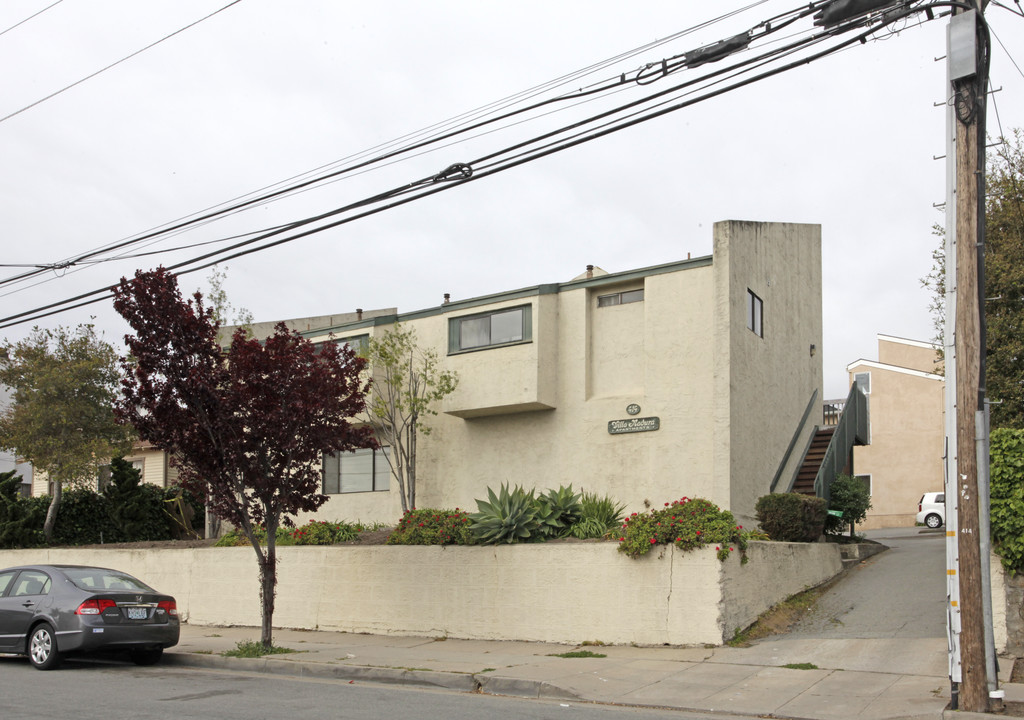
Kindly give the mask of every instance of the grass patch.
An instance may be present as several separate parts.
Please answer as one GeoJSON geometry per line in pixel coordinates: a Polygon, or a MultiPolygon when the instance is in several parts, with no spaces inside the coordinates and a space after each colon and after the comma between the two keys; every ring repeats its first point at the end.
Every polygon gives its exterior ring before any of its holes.
{"type": "Polygon", "coordinates": [[[745,629],[737,629],[733,638],[726,643],[733,647],[745,647],[755,640],[774,635],[784,633],[814,607],[817,601],[840,578],[836,578],[822,585],[796,594],[777,604],[765,612],[751,625],[745,629]]]}
{"type": "Polygon", "coordinates": [[[556,654],[549,654],[549,656],[564,658],[602,658],[607,657],[606,654],[597,653],[587,650],[578,650],[556,654]]]}
{"type": "Polygon", "coordinates": [[[294,650],[273,645],[269,647],[265,646],[259,641],[246,640],[237,642],[234,650],[224,651],[221,655],[226,657],[255,658],[275,654],[285,654],[298,652],[294,650]]]}
{"type": "Polygon", "coordinates": [[[791,663],[781,666],[789,669],[806,670],[811,670],[818,669],[818,666],[812,663],[791,663]]]}
{"type": "Polygon", "coordinates": [[[496,670],[495,668],[485,668],[479,672],[482,672],[480,673],[492,672],[496,670]]]}

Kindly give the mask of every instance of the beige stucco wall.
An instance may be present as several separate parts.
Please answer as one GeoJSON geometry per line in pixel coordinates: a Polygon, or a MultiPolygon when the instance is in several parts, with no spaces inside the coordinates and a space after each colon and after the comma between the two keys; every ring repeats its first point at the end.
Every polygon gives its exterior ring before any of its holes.
{"type": "MultiPolygon", "coordinates": [[[[831,544],[751,543],[749,563],[743,566],[735,555],[722,564],[711,547],[686,553],[670,547],[633,561],[617,551],[612,542],[488,547],[288,547],[279,549],[279,578],[274,625],[280,627],[479,639],[510,639],[572,643],[592,640],[620,644],[720,644],[777,601],[834,577],[841,569],[838,546],[831,544]]],[[[193,625],[260,625],[256,558],[250,547],[179,550],[40,550],[0,551],[0,567],[28,563],[98,564],[119,568],[176,597],[181,616],[193,625]]]]}
{"type": "MultiPolygon", "coordinates": [[[[943,455],[944,443],[944,377],[910,368],[861,360],[848,366],[850,384],[858,373],[869,372],[871,376],[869,400],[871,445],[854,448],[854,473],[871,476],[872,506],[862,527],[866,529],[886,527],[913,526],[919,500],[925,492],[942,490],[944,483],[943,455]]],[[[921,365],[928,357],[929,349],[913,346],[903,351],[893,350],[899,343],[879,339],[879,355],[921,365]]]]}
{"type": "Polygon", "coordinates": [[[889,336],[879,334],[878,339],[878,359],[880,363],[931,373],[938,372],[942,365],[938,355],[939,346],[931,343],[889,336]]]}
{"type": "Polygon", "coordinates": [[[727,494],[732,512],[751,525],[754,504],[759,497],[769,492],[770,484],[804,412],[816,389],[822,398],[821,230],[819,225],[730,221],[715,224],[715,429],[715,484],[719,494],[727,494]],[[746,307],[748,288],[763,300],[763,338],[747,328],[746,307]]]}
{"type": "MultiPolygon", "coordinates": [[[[730,222],[716,225],[715,256],[623,273],[605,275],[449,304],[400,317],[403,324],[415,328],[420,345],[438,350],[443,366],[460,374],[459,386],[430,421],[432,434],[419,440],[417,505],[476,509],[474,500],[504,483],[543,490],[565,484],[614,497],[632,511],[687,496],[707,498],[737,513],[743,523],[750,524],[755,499],[766,492],[814,389],[821,387],[821,353],[810,354],[810,345],[821,346],[820,229],[812,225],[730,222]],[[448,319],[529,304],[533,322],[530,341],[448,355],[448,319]],[[765,338],[758,338],[745,328],[746,287],[752,287],[765,301],[765,338]],[[657,431],[611,435],[609,421],[627,419],[630,404],[640,405],[639,418],[659,418],[657,431]],[[597,308],[597,296],[643,288],[644,301],[597,308]]],[[[314,515],[318,518],[392,522],[398,517],[396,492],[336,495],[314,515]]],[[[351,334],[382,334],[390,326],[380,324],[350,329],[351,334]]]]}

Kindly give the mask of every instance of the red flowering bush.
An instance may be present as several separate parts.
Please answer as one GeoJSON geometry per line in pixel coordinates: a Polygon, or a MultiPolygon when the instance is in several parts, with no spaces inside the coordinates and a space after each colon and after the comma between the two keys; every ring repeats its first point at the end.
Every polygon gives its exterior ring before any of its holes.
{"type": "Polygon", "coordinates": [[[471,522],[467,513],[459,508],[453,509],[414,509],[404,514],[394,531],[388,536],[387,545],[466,545],[474,543],[469,528],[471,522]]]}
{"type": "Polygon", "coordinates": [[[737,524],[731,512],[722,510],[715,504],[703,499],[685,497],[667,504],[662,508],[643,513],[634,513],[625,520],[619,531],[619,550],[634,558],[648,553],[656,545],[673,543],[682,550],[690,550],[705,545],[715,545],[719,559],[724,560],[738,548],[745,561],[745,552],[750,534],[737,524]]]}

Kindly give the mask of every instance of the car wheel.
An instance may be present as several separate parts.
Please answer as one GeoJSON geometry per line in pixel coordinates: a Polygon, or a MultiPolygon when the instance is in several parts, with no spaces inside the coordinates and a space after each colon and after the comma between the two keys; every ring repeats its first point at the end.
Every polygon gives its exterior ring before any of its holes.
{"type": "Polygon", "coordinates": [[[163,648],[156,648],[154,649],[148,649],[132,650],[130,654],[132,660],[136,665],[145,666],[156,664],[161,659],[163,652],[163,648]]]}
{"type": "Polygon", "coordinates": [[[57,649],[53,628],[48,623],[42,623],[34,628],[29,639],[28,653],[31,663],[37,670],[51,670],[60,665],[62,658],[57,649]]]}
{"type": "Polygon", "coordinates": [[[940,516],[936,514],[930,514],[926,516],[925,521],[926,526],[933,529],[942,526],[942,520],[940,516]]]}

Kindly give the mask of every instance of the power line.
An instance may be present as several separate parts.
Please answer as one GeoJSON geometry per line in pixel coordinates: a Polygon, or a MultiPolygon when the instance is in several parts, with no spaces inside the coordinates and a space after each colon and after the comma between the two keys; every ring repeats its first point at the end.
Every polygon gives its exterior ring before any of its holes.
{"type": "MultiPolygon", "coordinates": [[[[364,199],[238,243],[233,246],[181,262],[168,268],[184,274],[293,241],[486,177],[654,119],[815,61],[858,43],[862,43],[888,24],[920,12],[921,8],[908,7],[900,14],[890,15],[866,30],[818,52],[763,71],[751,77],[741,77],[745,68],[764,66],[770,56],[778,56],[781,51],[775,50],[758,57],[740,62],[658,93],[647,99],[634,102],[484,156],[464,166],[469,172],[450,182],[440,175],[426,177],[364,199]],[[638,110],[625,118],[611,119],[613,114],[636,108],[642,103],[688,88],[697,82],[719,76],[734,78],[732,82],[687,99],[663,100],[656,109],[638,110]],[[606,121],[603,127],[584,129],[597,120],[606,121]],[[300,229],[325,220],[330,222],[305,229],[300,229]],[[276,237],[292,230],[301,231],[282,237],[276,237]],[[561,140],[553,139],[559,134],[569,134],[561,140]],[[330,219],[346,213],[353,213],[336,220],[330,219]],[[256,247],[249,246],[265,240],[271,240],[256,247]],[[205,261],[204,266],[187,267],[205,261]],[[502,159],[515,150],[518,154],[502,159]],[[473,165],[484,166],[475,171],[473,165]],[[493,160],[491,167],[484,164],[493,160]]],[[[1,319],[0,328],[36,320],[71,309],[98,302],[111,296],[110,288],[105,288],[1,319]]],[[[793,43],[786,49],[788,54],[848,31],[850,26],[844,29],[822,31],[800,43],[793,43]]]]}
{"type": "Polygon", "coordinates": [[[64,1],[62,0],[57,0],[51,4],[45,7],[35,13],[0,32],[0,36],[1,36],[25,23],[64,1]]]}
{"type": "MultiPolygon", "coordinates": [[[[215,206],[164,226],[73,258],[67,258],[57,263],[43,264],[31,271],[0,280],[1,286],[37,276],[54,266],[67,267],[88,261],[96,255],[147,241],[159,242],[165,234],[180,232],[201,224],[334,181],[342,177],[383,163],[476,130],[534,111],[551,104],[573,101],[639,82],[645,66],[637,70],[635,77],[624,74],[593,84],[589,87],[544,100],[485,119],[478,119],[487,111],[505,110],[521,100],[534,97],[546,89],[555,88],[609,66],[624,58],[633,57],[647,50],[713,25],[766,3],[769,0],[758,0],[751,4],[674,34],[665,39],[655,41],[548,82],[390,142],[320,168],[334,167],[347,160],[352,161],[344,167],[268,192],[263,192],[280,184],[273,185],[230,201],[227,207],[215,206]],[[412,144],[399,144],[408,138],[412,144]],[[367,159],[376,150],[382,151],[367,159]]],[[[779,14],[759,25],[765,27],[765,35],[778,31],[792,22],[813,12],[829,0],[819,0],[805,7],[779,14]],[[783,23],[776,22],[784,18],[791,18],[783,23]]],[[[687,66],[676,56],[672,65],[658,79],[687,66]]],[[[314,170],[296,177],[310,175],[314,170]]]]}
{"type": "Polygon", "coordinates": [[[0,123],[8,120],[61,94],[66,91],[75,87],[122,63],[191,28],[238,3],[243,0],[233,0],[233,1],[204,17],[199,19],[140,49],[90,74],[32,103],[1,118],[0,123]]]}

